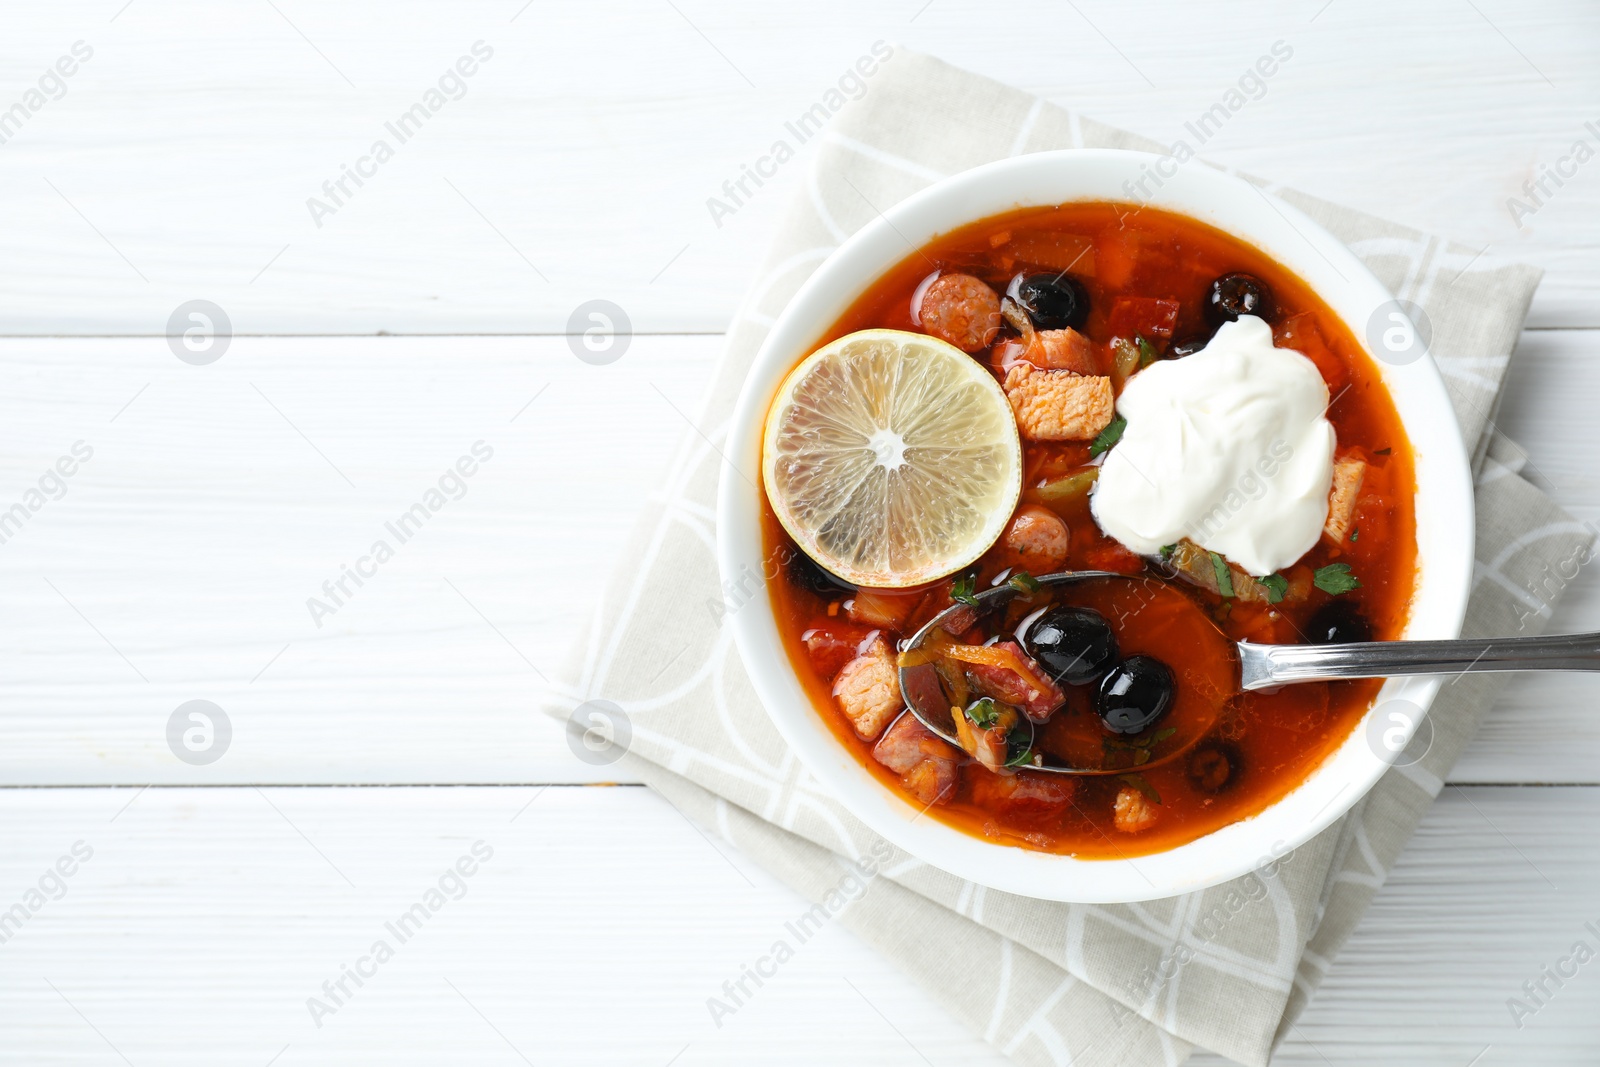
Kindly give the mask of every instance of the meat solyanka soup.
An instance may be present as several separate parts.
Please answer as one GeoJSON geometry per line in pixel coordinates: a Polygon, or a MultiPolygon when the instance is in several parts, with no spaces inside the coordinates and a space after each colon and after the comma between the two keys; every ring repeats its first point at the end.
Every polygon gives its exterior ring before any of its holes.
{"type": "Polygon", "coordinates": [[[1228,677],[1228,640],[1289,644],[1395,639],[1404,627],[1415,580],[1414,479],[1409,444],[1377,369],[1343,323],[1302,281],[1252,247],[1190,218],[1123,204],[1075,203],[1002,215],[960,229],[915,252],[875,283],[819,339],[819,350],[797,368],[769,414],[765,527],[769,557],[783,563],[771,595],[790,656],[819,713],[866,768],[930,817],[997,842],[1088,858],[1121,858],[1171,848],[1259,812],[1304,781],[1363,718],[1380,681],[1317,682],[1239,694],[1228,677]],[[939,699],[952,708],[954,746],[907,712],[899,670],[934,664],[939,699]],[[1013,591],[1002,610],[956,612],[929,645],[905,653],[908,639],[939,613],[998,586],[1013,591]],[[1037,576],[1090,569],[1140,577],[1138,581],[1039,585],[1037,576]],[[1038,771],[1048,760],[1114,773],[1070,777],[1038,771]],[[1204,736],[1182,737],[1182,723],[1203,721],[1204,736]]]}

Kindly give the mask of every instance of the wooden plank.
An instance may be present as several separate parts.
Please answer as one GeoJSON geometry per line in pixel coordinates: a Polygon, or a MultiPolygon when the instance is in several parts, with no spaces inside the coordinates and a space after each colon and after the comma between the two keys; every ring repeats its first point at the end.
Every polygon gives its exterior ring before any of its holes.
{"type": "MultiPolygon", "coordinates": [[[[591,780],[598,772],[571,759],[561,732],[529,711],[544,674],[555,669],[621,549],[623,535],[693,413],[721,338],[640,336],[612,366],[583,364],[561,338],[238,339],[220,362],[201,368],[179,362],[160,339],[0,340],[0,512],[18,500],[79,439],[96,451],[65,487],[0,549],[0,698],[5,704],[0,782],[54,784],[244,782],[506,782],[591,780]],[[466,488],[364,586],[318,629],[305,605],[375,540],[480,438],[496,450],[466,488]],[[167,717],[187,699],[214,700],[232,717],[236,737],[226,758],[203,768],[177,762],[164,742],[167,717]]],[[[1600,392],[1594,332],[1529,332],[1501,424],[1531,449],[1534,473],[1577,515],[1600,521],[1600,483],[1586,465],[1590,397],[1600,392]]],[[[1519,679],[1457,771],[1459,781],[1600,781],[1600,724],[1588,711],[1595,681],[1585,675],[1519,679]]],[[[1566,630],[1600,629],[1600,591],[1585,568],[1572,583],[1553,625],[1566,630]]]]}
{"type": "Polygon", "coordinates": [[[1561,162],[1578,139],[1600,144],[1586,82],[1599,12],[1578,0],[1538,5],[1430,0],[1383,12],[1380,24],[1364,4],[1251,0],[1173,5],[1156,18],[1102,1],[1067,7],[1030,2],[1000,16],[972,0],[939,0],[876,13],[844,0],[736,10],[702,2],[640,7],[614,0],[555,9],[512,3],[390,3],[376,19],[367,5],[209,5],[200,0],[111,6],[83,1],[20,12],[8,23],[6,107],[80,39],[94,55],[1,146],[0,191],[10,209],[0,256],[0,334],[163,333],[175,307],[197,297],[220,303],[241,333],[564,331],[577,304],[600,295],[620,303],[640,330],[723,330],[809,158],[807,145],[729,218],[714,219],[706,202],[786,137],[784,122],[812,107],[878,38],[935,55],[1162,141],[1195,140],[1184,125],[1220,102],[1275,40],[1288,43],[1294,57],[1200,149],[1209,158],[1550,269],[1534,318],[1548,325],[1600,325],[1600,178],[1561,162]],[[404,144],[386,129],[481,39],[494,55],[404,144]],[[385,138],[395,154],[317,221],[307,204],[385,138]],[[1574,174],[1529,217],[1514,220],[1507,201],[1558,164],[1574,174]]]}
{"type": "Polygon", "coordinates": [[[0,430],[0,482],[8,508],[81,439],[94,453],[51,500],[0,551],[0,689],[6,706],[0,782],[502,782],[581,778],[594,772],[570,757],[559,729],[532,714],[534,699],[593,604],[644,497],[657,490],[666,459],[695,407],[718,338],[663,337],[641,343],[610,367],[583,364],[562,339],[236,339],[223,360],[203,368],[180,363],[161,340],[3,341],[0,390],[8,399],[0,430]],[[167,719],[180,703],[196,698],[217,702],[231,719],[235,736],[225,758],[201,768],[176,761],[166,743],[167,719]],[[449,483],[446,506],[403,543],[389,528],[481,442],[494,453],[471,478],[449,483]],[[324,592],[381,540],[395,553],[362,586],[324,592]],[[308,599],[339,607],[313,618],[308,599]]]}
{"type": "MultiPolygon", "coordinates": [[[[680,1064],[861,1062],[999,1065],[1005,1061],[942,1015],[930,997],[843,929],[828,927],[719,1030],[704,1002],[777,936],[803,903],[723,844],[720,852],[657,797],[640,788],[435,789],[133,789],[0,789],[0,904],[14,904],[79,840],[94,852],[0,949],[0,998],[11,1008],[0,1034],[0,1060],[27,1064],[120,1062],[108,1043],[134,1064],[363,1062],[390,1064],[560,1062],[680,1064]],[[404,944],[385,929],[480,840],[494,852],[404,944]],[[387,936],[396,954],[317,1027],[305,1002],[387,936]]],[[[1600,789],[1447,789],[1280,1056],[1280,1064],[1398,1063],[1460,1067],[1490,1044],[1484,1063],[1592,1064],[1600,986],[1585,969],[1518,1031],[1504,1002],[1566,953],[1596,915],[1590,886],[1600,874],[1589,833],[1600,813],[1600,789]]]]}

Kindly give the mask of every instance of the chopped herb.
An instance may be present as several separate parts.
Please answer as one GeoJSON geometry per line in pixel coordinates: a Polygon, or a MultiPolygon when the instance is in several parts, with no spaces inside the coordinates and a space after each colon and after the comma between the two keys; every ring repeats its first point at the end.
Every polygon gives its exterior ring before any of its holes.
{"type": "Polygon", "coordinates": [[[1386,456],[1391,454],[1392,449],[1388,447],[1374,451],[1374,455],[1382,455],[1386,456]]]}
{"type": "Polygon", "coordinates": [[[1231,598],[1235,596],[1235,592],[1230,569],[1222,557],[1217,553],[1213,551],[1208,553],[1210,557],[1221,597],[1231,598]]]}
{"type": "Polygon", "coordinates": [[[984,697],[965,708],[965,715],[976,725],[983,728],[988,728],[996,725],[1000,713],[993,700],[988,697],[984,697]]]}
{"type": "Polygon", "coordinates": [[[1141,766],[1148,762],[1150,758],[1150,753],[1148,749],[1141,748],[1137,750],[1132,761],[1134,766],[1141,766]]]}
{"type": "Polygon", "coordinates": [[[1139,354],[1139,362],[1138,366],[1142,369],[1148,366],[1159,358],[1158,354],[1152,345],[1141,335],[1136,335],[1135,341],[1139,354]]]}
{"type": "Polygon", "coordinates": [[[1020,592],[1027,594],[1036,593],[1041,587],[1041,583],[1025,570],[1019,570],[1009,578],[1008,585],[1020,592]]]}
{"type": "Polygon", "coordinates": [[[1286,594],[1288,584],[1287,579],[1280,574],[1274,573],[1255,580],[1266,590],[1269,602],[1275,604],[1281,602],[1286,594]]]}
{"type": "Polygon", "coordinates": [[[1160,796],[1150,784],[1140,774],[1119,774],[1120,779],[1131,785],[1156,804],[1162,804],[1160,796]]]}
{"type": "Polygon", "coordinates": [[[1164,561],[1170,561],[1177,547],[1176,543],[1167,545],[1161,547],[1159,551],[1159,557],[1164,561]]]}
{"type": "Polygon", "coordinates": [[[952,601],[976,608],[979,605],[975,595],[976,583],[976,576],[969,574],[956,579],[952,584],[950,594],[952,601]]]}
{"type": "Polygon", "coordinates": [[[1110,424],[1095,438],[1090,447],[1090,454],[1092,458],[1104,453],[1116,444],[1120,439],[1126,427],[1126,419],[1119,414],[1115,416],[1110,424]]]}
{"type": "Polygon", "coordinates": [[[1353,543],[1357,541],[1359,537],[1359,527],[1353,527],[1349,536],[1349,540],[1353,543]]]}
{"type": "Polygon", "coordinates": [[[1018,766],[1030,762],[1034,756],[1031,747],[1025,747],[1015,755],[1007,759],[1004,765],[1008,767],[1018,766]]]}
{"type": "Polygon", "coordinates": [[[1350,565],[1346,563],[1335,563],[1317,569],[1314,573],[1314,583],[1316,587],[1332,595],[1339,595],[1361,587],[1360,581],[1350,573],[1350,565]]]}

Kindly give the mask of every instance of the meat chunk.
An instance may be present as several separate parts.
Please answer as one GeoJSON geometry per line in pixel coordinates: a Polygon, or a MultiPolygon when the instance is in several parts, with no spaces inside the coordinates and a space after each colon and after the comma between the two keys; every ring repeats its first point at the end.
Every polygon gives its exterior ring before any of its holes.
{"type": "MultiPolygon", "coordinates": [[[[998,726],[984,728],[976,726],[963,714],[952,714],[957,739],[961,742],[962,748],[983,766],[992,771],[998,771],[1005,766],[1008,756],[1007,730],[998,726]]],[[[1015,720],[1016,715],[1014,711],[1010,713],[1015,720]]]]}
{"type": "Polygon", "coordinates": [[[1110,377],[1085,376],[1066,371],[1037,369],[1027,362],[1014,365],[1005,377],[1004,388],[1013,408],[1019,429],[1024,437],[1032,441],[1091,440],[1113,420],[1114,400],[1110,377]]]}
{"type": "Polygon", "coordinates": [[[1361,488],[1366,474],[1367,464],[1355,455],[1335,459],[1328,517],[1323,532],[1336,543],[1344,542],[1350,531],[1361,488]]]}
{"type": "Polygon", "coordinates": [[[1120,832],[1137,833],[1154,825],[1157,820],[1157,812],[1155,804],[1138,788],[1131,786],[1122,786],[1114,802],[1114,825],[1120,832]]]}
{"type": "Polygon", "coordinates": [[[906,713],[893,723],[874,747],[873,756],[878,762],[901,775],[903,785],[923,804],[946,803],[953,798],[956,790],[960,754],[926,728],[913,715],[906,713]]]}
{"type": "Polygon", "coordinates": [[[997,700],[1020,708],[1029,719],[1036,723],[1045,722],[1065,701],[1065,695],[1037,663],[1014,641],[996,642],[995,647],[1012,651],[1026,666],[1039,684],[1029,680],[1016,670],[991,664],[966,663],[967,675],[981,692],[997,700]]]}
{"type": "Polygon", "coordinates": [[[970,353],[985,348],[992,342],[1001,325],[1000,300],[994,290],[978,278],[965,274],[946,274],[935,280],[924,293],[916,314],[925,332],[970,353]]]}
{"type": "Polygon", "coordinates": [[[1035,576],[1054,573],[1065,565],[1070,543],[1069,529],[1063,520],[1049,509],[1039,505],[1025,505],[1017,511],[1001,539],[1002,557],[1006,566],[1023,569],[1035,576]]]}
{"type": "Polygon", "coordinates": [[[896,660],[887,642],[880,636],[872,639],[863,652],[846,664],[835,679],[832,692],[841,710],[851,722],[862,740],[871,740],[877,737],[886,725],[903,707],[896,660]]]}
{"type": "Polygon", "coordinates": [[[801,639],[806,647],[809,659],[819,676],[831,682],[845,665],[861,653],[866,641],[876,635],[876,631],[863,626],[832,620],[825,620],[801,633],[801,639]]]}
{"type": "Polygon", "coordinates": [[[987,811],[1006,818],[1030,821],[1039,821],[1060,815],[1072,801],[1078,786],[1076,778],[1020,772],[1013,774],[972,775],[972,801],[987,811]]]}
{"type": "Polygon", "coordinates": [[[1035,331],[1022,357],[1039,369],[1064,370],[1083,375],[1097,375],[1100,371],[1100,361],[1093,342],[1072,328],[1035,331]]]}

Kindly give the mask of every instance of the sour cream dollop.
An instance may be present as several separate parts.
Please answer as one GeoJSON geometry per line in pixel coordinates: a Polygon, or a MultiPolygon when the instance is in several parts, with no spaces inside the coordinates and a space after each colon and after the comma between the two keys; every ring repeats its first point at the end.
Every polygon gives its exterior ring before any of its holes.
{"type": "Polygon", "coordinates": [[[1222,326],[1203,350],[1182,359],[1158,361],[1128,380],[1116,408],[1128,422],[1120,441],[1108,452],[1090,501],[1092,514],[1103,531],[1137,553],[1149,555],[1185,537],[1221,555],[1257,577],[1274,573],[1297,561],[1316,544],[1327,518],[1336,434],[1325,416],[1330,396],[1316,365],[1297,351],[1275,347],[1270,326],[1258,317],[1246,316],[1222,326]]]}

